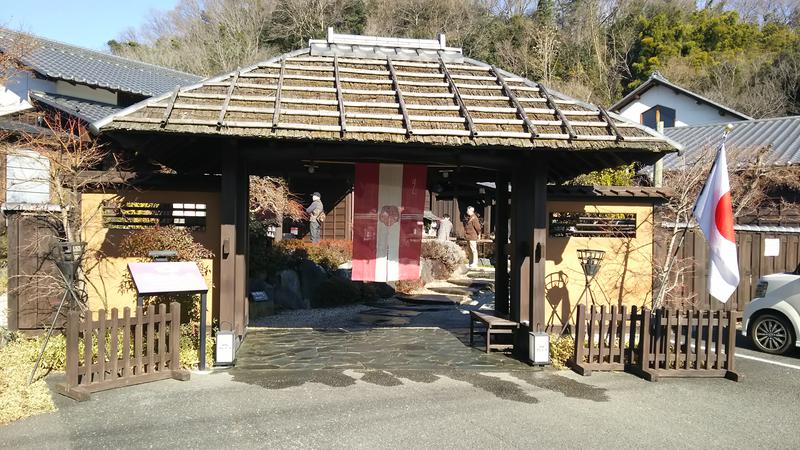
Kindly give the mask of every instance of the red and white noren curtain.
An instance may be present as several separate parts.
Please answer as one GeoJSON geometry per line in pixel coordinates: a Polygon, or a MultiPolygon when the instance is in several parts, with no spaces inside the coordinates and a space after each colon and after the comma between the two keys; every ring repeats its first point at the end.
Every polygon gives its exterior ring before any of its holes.
{"type": "Polygon", "coordinates": [[[693,213],[709,244],[710,259],[709,280],[709,294],[724,304],[735,291],[739,283],[739,275],[738,260],[734,229],[734,220],[725,146],[723,142],[719,149],[709,177],[700,194],[694,208],[693,213]]]}
{"type": "Polygon", "coordinates": [[[355,170],[353,238],[353,258],[352,279],[364,281],[393,281],[418,279],[420,275],[420,261],[426,186],[427,167],[423,165],[358,163],[355,170]]]}

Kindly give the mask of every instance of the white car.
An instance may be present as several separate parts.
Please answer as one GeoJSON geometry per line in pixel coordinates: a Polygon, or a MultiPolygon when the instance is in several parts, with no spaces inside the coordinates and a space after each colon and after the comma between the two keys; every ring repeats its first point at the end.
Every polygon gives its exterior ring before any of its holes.
{"type": "Polygon", "coordinates": [[[756,297],[745,307],[742,332],[743,336],[748,336],[757,349],[764,352],[774,354],[786,354],[794,347],[800,347],[800,289],[800,264],[795,271],[791,273],[772,274],[760,278],[756,290],[756,297]]]}

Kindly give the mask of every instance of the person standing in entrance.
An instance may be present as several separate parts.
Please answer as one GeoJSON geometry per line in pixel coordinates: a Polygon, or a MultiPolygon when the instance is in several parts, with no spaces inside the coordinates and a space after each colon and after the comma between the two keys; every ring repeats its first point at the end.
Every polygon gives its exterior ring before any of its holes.
{"type": "Polygon", "coordinates": [[[323,205],[321,201],[321,196],[319,192],[314,192],[312,195],[312,202],[306,211],[309,217],[309,226],[312,243],[318,243],[320,240],[320,229],[325,216],[323,205]]]}
{"type": "Polygon", "coordinates": [[[476,214],[473,206],[468,206],[466,212],[467,216],[464,223],[465,232],[465,236],[469,244],[470,254],[471,252],[469,268],[474,268],[478,267],[478,259],[477,242],[481,234],[481,225],[476,214]]]}
{"type": "Polygon", "coordinates": [[[437,240],[442,241],[448,241],[454,223],[451,222],[449,214],[444,214],[439,221],[437,231],[437,240]]]}

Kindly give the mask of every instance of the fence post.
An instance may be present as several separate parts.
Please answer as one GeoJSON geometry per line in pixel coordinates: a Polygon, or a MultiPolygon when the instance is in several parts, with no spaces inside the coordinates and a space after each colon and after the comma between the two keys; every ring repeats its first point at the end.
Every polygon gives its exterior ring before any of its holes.
{"type": "Polygon", "coordinates": [[[97,352],[98,368],[98,377],[97,381],[101,382],[105,380],[106,347],[105,343],[106,327],[106,310],[100,309],[98,313],[98,325],[97,342],[98,348],[97,352]]]}
{"type": "Polygon", "coordinates": [[[650,334],[650,310],[644,306],[641,313],[641,327],[639,347],[639,368],[640,374],[648,380],[652,381],[653,377],[649,370],[650,360],[650,353],[652,340],[650,334]]]}
{"type": "Polygon", "coordinates": [[[159,312],[160,320],[158,334],[158,355],[159,359],[158,364],[158,371],[164,371],[165,369],[166,354],[167,348],[166,342],[167,312],[166,304],[162,303],[159,306],[159,312]]]}
{"type": "Polygon", "coordinates": [[[176,371],[180,369],[180,333],[181,335],[180,326],[180,304],[174,301],[170,306],[171,319],[170,322],[170,344],[169,348],[170,352],[170,360],[171,370],[176,371]]]}
{"type": "Polygon", "coordinates": [[[76,311],[71,311],[68,313],[66,335],[66,372],[67,386],[73,387],[78,385],[79,346],[79,313],[76,311]]]}
{"type": "Polygon", "coordinates": [[[586,313],[584,305],[578,305],[575,331],[574,352],[573,351],[574,356],[573,367],[575,367],[583,362],[585,354],[585,342],[586,324],[585,317],[586,313]]]}
{"type": "Polygon", "coordinates": [[[735,370],[736,333],[737,313],[736,311],[728,311],[728,331],[728,339],[726,351],[727,360],[726,365],[726,372],[725,377],[734,381],[740,381],[741,377],[735,370]]]}

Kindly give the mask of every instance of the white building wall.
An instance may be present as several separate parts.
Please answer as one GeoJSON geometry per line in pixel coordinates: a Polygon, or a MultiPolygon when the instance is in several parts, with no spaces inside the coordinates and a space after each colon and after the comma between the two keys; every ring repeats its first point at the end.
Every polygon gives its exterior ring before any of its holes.
{"type": "Polygon", "coordinates": [[[642,123],[641,118],[642,113],[657,105],[661,105],[674,109],[676,113],[675,127],[720,123],[725,123],[742,119],[728,114],[720,115],[719,109],[704,103],[698,104],[694,98],[681,93],[677,93],[670,88],[661,85],[657,85],[647,90],[640,98],[621,109],[620,114],[624,117],[637,123],[642,123]]]}
{"type": "Polygon", "coordinates": [[[61,80],[53,81],[36,78],[31,72],[17,71],[4,85],[0,85],[0,116],[6,115],[31,108],[28,98],[28,91],[38,91],[69,96],[112,104],[117,104],[117,94],[108,90],[77,84],[72,84],[61,80]]]}

